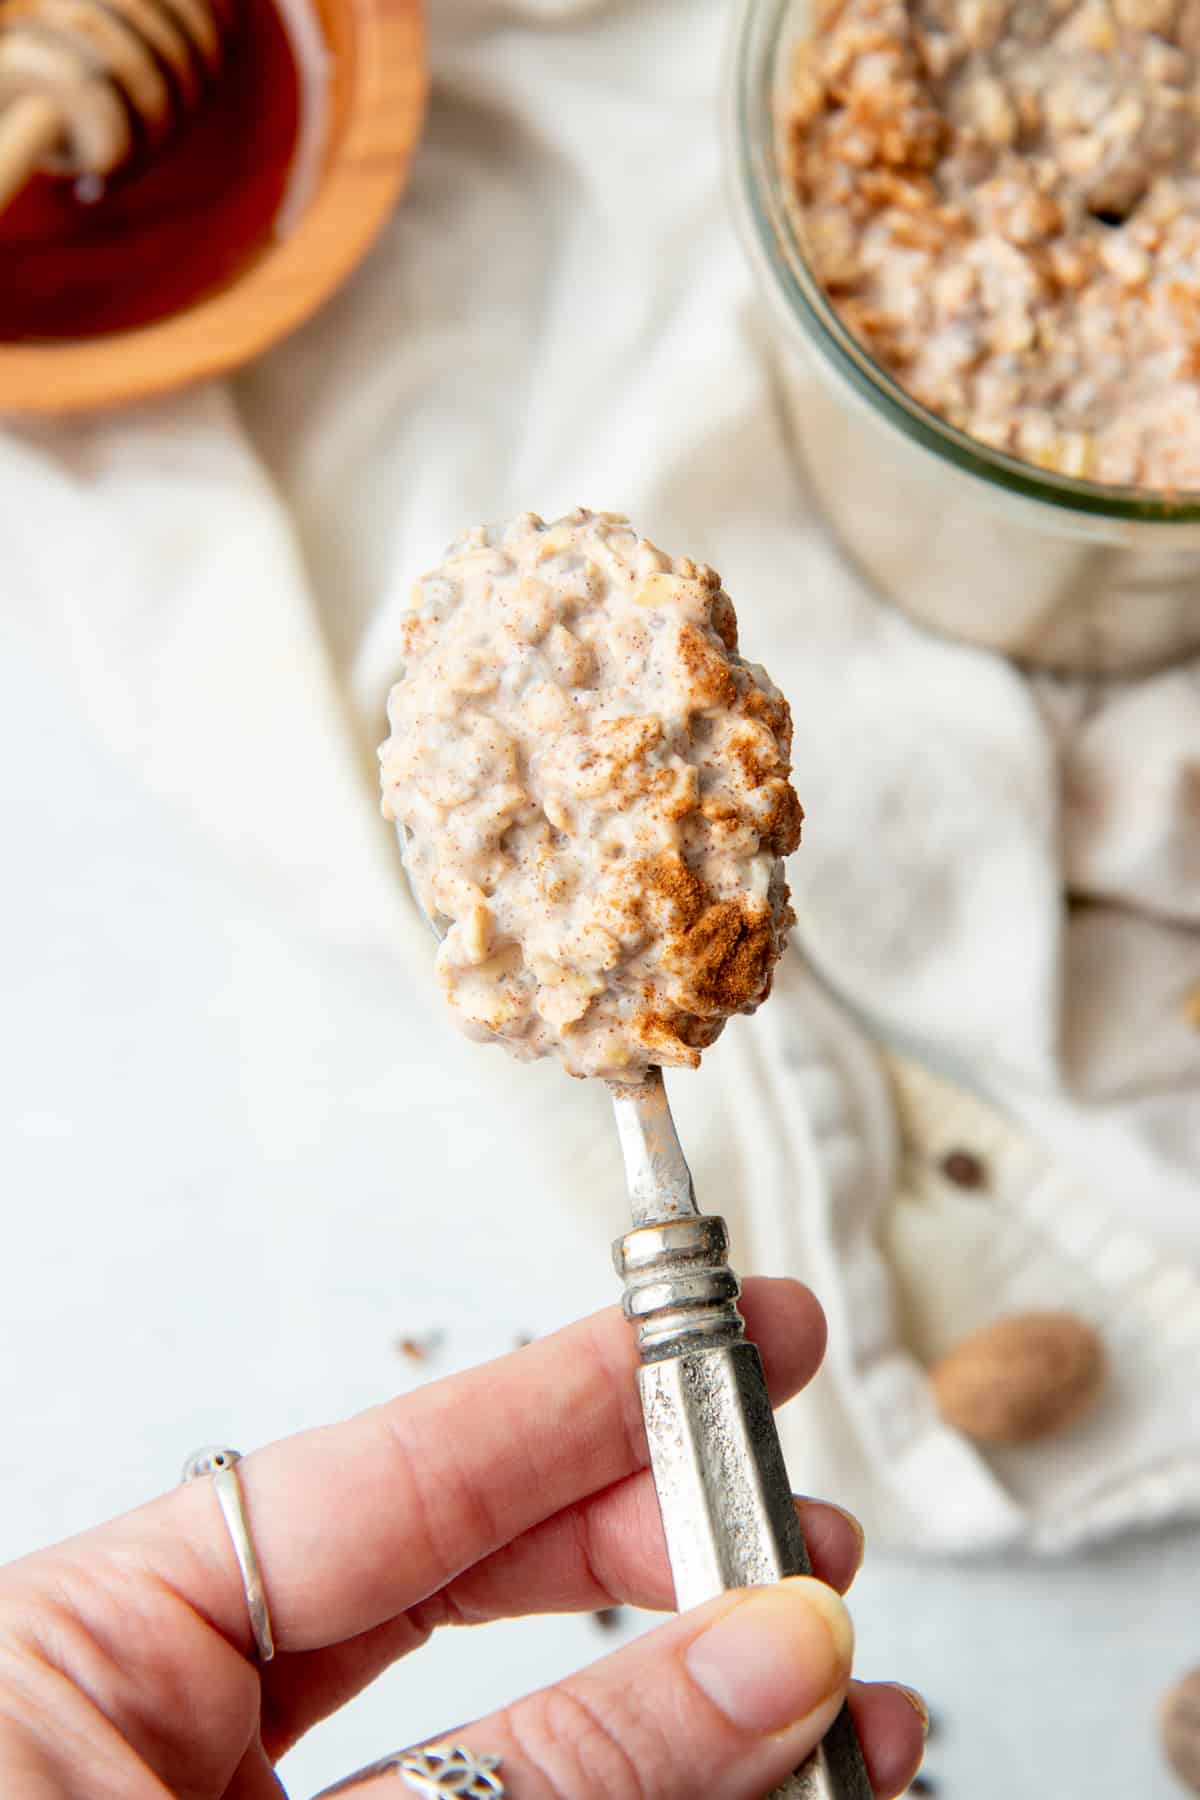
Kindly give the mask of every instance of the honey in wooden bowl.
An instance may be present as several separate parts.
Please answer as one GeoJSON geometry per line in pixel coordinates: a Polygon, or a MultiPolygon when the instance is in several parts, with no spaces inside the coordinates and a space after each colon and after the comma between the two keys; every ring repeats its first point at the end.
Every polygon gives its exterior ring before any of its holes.
{"type": "MultiPolygon", "coordinates": [[[[132,165],[91,212],[63,193],[23,196],[0,240],[0,415],[66,415],[136,401],[235,369],[300,325],[334,292],[362,259],[399,197],[423,121],[427,83],[422,0],[313,0],[312,44],[274,14],[270,0],[234,0],[241,18],[225,67],[203,105],[162,150],[160,167],[132,165]],[[70,206],[70,230],[54,242],[47,211],[70,206]],[[319,118],[311,116],[313,43],[321,69],[319,118]],[[15,280],[16,258],[27,258],[26,274],[15,280]],[[91,295],[81,302],[71,268],[91,295]],[[28,297],[40,282],[38,305],[28,297]]],[[[291,11],[307,0],[283,0],[284,18],[301,17],[291,11]]]]}
{"type": "Polygon", "coordinates": [[[290,28],[272,0],[238,0],[235,27],[204,95],[160,149],[137,157],[92,197],[82,183],[40,174],[0,215],[0,341],[15,342],[80,339],[130,330],[177,313],[227,285],[270,243],[294,179],[302,106],[319,113],[321,96],[301,75],[290,28]]]}

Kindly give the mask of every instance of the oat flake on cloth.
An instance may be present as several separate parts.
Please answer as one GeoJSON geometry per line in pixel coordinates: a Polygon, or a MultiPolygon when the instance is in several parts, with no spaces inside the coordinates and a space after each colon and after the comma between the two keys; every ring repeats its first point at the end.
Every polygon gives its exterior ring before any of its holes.
{"type": "MultiPolygon", "coordinates": [[[[739,608],[745,645],[792,698],[806,836],[792,869],[801,926],[775,1000],[671,1086],[704,1205],[730,1217],[741,1267],[811,1280],[831,1316],[831,1357],[815,1388],[784,1415],[796,1485],[848,1501],[893,1542],[961,1550],[1024,1542],[1048,1550],[1135,1523],[1200,1512],[1200,1030],[1187,999],[1200,983],[1200,671],[1185,669],[1127,686],[1026,679],[996,657],[925,636],[867,591],[826,542],[786,451],[773,398],[767,332],[723,206],[718,130],[725,9],[699,0],[579,7],[433,0],[435,103],[408,197],[368,267],[307,331],[241,380],[111,419],[0,435],[3,768],[8,822],[22,848],[10,881],[5,972],[10,1160],[28,1205],[63,1215],[83,1264],[174,1270],[172,1291],[139,1299],[139,1371],[214,1306],[268,1308],[239,1426],[248,1441],[375,1397],[364,1322],[485,1319],[544,1328],[614,1295],[607,1245],[624,1225],[618,1161],[600,1091],[461,1042],[445,1018],[377,804],[373,762],[408,584],[464,525],[533,508],[550,517],[579,503],[628,511],[643,532],[719,568],[739,608]],[[934,1418],[917,1359],[977,1322],[1033,1304],[1072,1304],[1104,1330],[1117,1376],[1103,1408],[1050,1446],[984,1459],[934,1418]],[[989,1161],[988,1198],[953,1192],[936,1163],[964,1139],[989,1161]]],[[[46,1316],[50,1264],[17,1296],[14,1331],[46,1316]]],[[[183,1398],[179,1449],[218,1424],[183,1398]]]]}

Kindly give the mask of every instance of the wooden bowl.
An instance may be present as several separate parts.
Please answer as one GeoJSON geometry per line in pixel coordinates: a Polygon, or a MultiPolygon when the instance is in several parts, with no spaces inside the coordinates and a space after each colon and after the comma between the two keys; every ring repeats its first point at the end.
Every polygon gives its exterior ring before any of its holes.
{"type": "Polygon", "coordinates": [[[235,369],[279,341],[313,314],[358,265],[390,215],[404,183],[423,120],[427,88],[424,21],[421,0],[313,0],[331,58],[323,164],[311,200],[288,232],[265,248],[226,288],[163,320],[127,332],[75,342],[0,344],[0,415],[66,415],[138,401],[235,369]]]}

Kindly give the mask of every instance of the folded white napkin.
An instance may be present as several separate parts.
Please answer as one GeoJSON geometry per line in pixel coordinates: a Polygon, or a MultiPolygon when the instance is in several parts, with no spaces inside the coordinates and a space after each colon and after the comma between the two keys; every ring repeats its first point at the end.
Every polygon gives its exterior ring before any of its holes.
{"type": "MultiPolygon", "coordinates": [[[[10,896],[13,1167],[62,1211],[103,1208],[112,1243],[137,1230],[186,1118],[197,1141],[218,1118],[241,1150],[219,1169],[220,1220],[277,1231],[291,1303],[279,1305],[293,1399],[274,1401],[272,1363],[252,1372],[264,1425],[291,1424],[295,1396],[356,1393],[381,1240],[404,1316],[492,1322],[495,1348],[521,1313],[542,1325],[613,1293],[606,1246],[622,1225],[618,1168],[600,1094],[459,1042],[443,1018],[376,798],[373,762],[408,584],[464,525],[529,509],[625,508],[648,536],[719,567],[740,611],[744,644],[792,697],[806,842],[794,863],[799,945],[765,1013],[733,1024],[700,1073],[672,1089],[705,1204],[730,1216],[742,1268],[804,1275],[831,1314],[829,1368],[786,1418],[796,1481],[847,1500],[897,1541],[962,1549],[1020,1541],[1051,1549],[1135,1521],[1200,1511],[1200,1410],[1194,1396],[1200,1239],[1200,678],[1193,667],[1125,686],[1028,679],[997,657],[926,636],[867,590],[826,541],[778,424],[769,336],[722,205],[717,123],[725,16],[714,0],[525,7],[443,0],[433,11],[436,98],[409,195],[369,266],[311,327],[237,383],[85,425],[9,428],[0,438],[0,598],[9,646],[0,688],[9,815],[39,897],[10,896]],[[1103,1408],[1050,1446],[984,1459],[934,1417],[919,1360],[977,1321],[1041,1303],[1074,1306],[1103,1330],[1117,1375],[1103,1408]],[[948,1192],[935,1167],[948,1135],[984,1144],[994,1175],[987,1202],[948,1192]],[[163,1046],[173,1092],[129,1111],[129,1076],[148,1034],[163,1046]],[[156,904],[162,861],[187,872],[186,903],[156,904]],[[180,962],[212,940],[207,1008],[180,962]],[[119,1159],[97,1162],[95,1131],[121,1120],[119,1159]],[[330,1271],[359,1244],[366,1264],[351,1292],[330,1271]],[[903,1050],[897,1109],[879,1043],[903,1050]],[[104,1050],[136,1018],[129,1059],[104,1050]]],[[[212,1296],[181,1279],[171,1302],[198,1331],[212,1296]]],[[[196,1194],[195,1270],[222,1267],[196,1194]]]]}

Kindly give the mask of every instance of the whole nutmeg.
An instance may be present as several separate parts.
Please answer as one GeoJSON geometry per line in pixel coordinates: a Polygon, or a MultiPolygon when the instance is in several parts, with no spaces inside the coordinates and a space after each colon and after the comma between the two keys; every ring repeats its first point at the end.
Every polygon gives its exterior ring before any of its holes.
{"type": "Polygon", "coordinates": [[[1160,1719],[1164,1751],[1171,1768],[1184,1784],[1200,1794],[1200,1669],[1195,1669],[1178,1682],[1167,1694],[1161,1706],[1160,1719]]]}
{"type": "Polygon", "coordinates": [[[1065,1311],[1015,1315],[971,1333],[931,1368],[930,1377],[938,1410],[947,1422],[977,1442],[992,1445],[1021,1445],[1060,1429],[1090,1405],[1101,1393],[1105,1377],[1105,1355],[1097,1332],[1084,1321],[1065,1311]]]}

